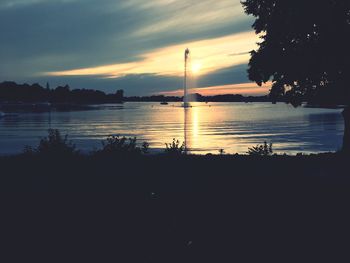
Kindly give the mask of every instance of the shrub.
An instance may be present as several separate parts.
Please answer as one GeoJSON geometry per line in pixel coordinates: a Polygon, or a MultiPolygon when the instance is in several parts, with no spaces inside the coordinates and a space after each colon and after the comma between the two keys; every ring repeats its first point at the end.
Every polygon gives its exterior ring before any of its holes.
{"type": "Polygon", "coordinates": [[[266,143],[268,142],[264,142],[264,144],[255,146],[251,148],[248,148],[248,154],[254,156],[271,156],[273,154],[272,143],[268,144],[266,143]]]}
{"type": "Polygon", "coordinates": [[[145,142],[144,144],[143,142],[142,148],[138,147],[136,142],[137,142],[136,138],[130,138],[115,136],[110,136],[104,141],[102,141],[102,146],[103,146],[102,150],[101,150],[96,153],[109,154],[115,155],[136,154],[146,153],[148,152],[149,144],[145,142]]]}
{"type": "Polygon", "coordinates": [[[49,156],[58,155],[67,155],[65,156],[76,154],[78,153],[74,144],[70,141],[68,141],[68,135],[62,136],[59,131],[60,130],[54,129],[49,129],[48,132],[48,136],[41,139],[37,148],[29,147],[31,146],[26,146],[24,150],[24,154],[30,154],[51,155],[49,156]]]}
{"type": "Polygon", "coordinates": [[[172,142],[172,143],[167,144],[169,143],[164,144],[166,145],[165,153],[167,154],[176,155],[180,155],[185,154],[185,150],[186,150],[184,141],[180,146],[180,142],[174,138],[172,142]]]}

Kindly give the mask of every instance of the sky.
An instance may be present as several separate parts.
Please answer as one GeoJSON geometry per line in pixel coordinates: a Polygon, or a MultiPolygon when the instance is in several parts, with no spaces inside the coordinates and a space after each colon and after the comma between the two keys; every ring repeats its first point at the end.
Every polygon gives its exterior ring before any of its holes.
{"type": "Polygon", "coordinates": [[[269,87],[259,87],[249,81],[246,73],[250,50],[256,49],[257,37],[251,28],[254,19],[245,14],[239,0],[71,0],[0,0],[0,81],[15,81],[21,83],[39,83],[43,85],[49,82],[51,87],[68,84],[73,88],[97,89],[112,93],[122,88],[127,96],[161,94],[169,95],[180,94],[183,83],[183,64],[184,50],[190,47],[192,63],[191,70],[196,80],[196,91],[204,95],[235,93],[254,95],[266,94],[269,87]]]}

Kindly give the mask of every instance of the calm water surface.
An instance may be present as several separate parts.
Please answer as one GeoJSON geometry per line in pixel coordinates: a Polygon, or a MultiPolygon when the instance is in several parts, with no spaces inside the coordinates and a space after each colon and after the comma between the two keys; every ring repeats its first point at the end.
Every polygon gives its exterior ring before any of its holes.
{"type": "Polygon", "coordinates": [[[74,112],[30,113],[22,113],[15,116],[10,116],[0,119],[0,154],[8,154],[20,152],[25,145],[36,146],[40,138],[46,135],[49,128],[59,129],[73,141],[80,150],[87,151],[100,147],[101,141],[109,135],[118,135],[132,137],[137,137],[140,142],[147,141],[153,149],[160,150],[164,148],[166,143],[176,138],[183,142],[186,138],[187,146],[194,154],[217,153],[221,148],[227,153],[246,153],[249,147],[265,141],[273,143],[275,152],[289,154],[332,151],[338,150],[341,146],[344,127],[340,109],[294,108],[283,103],[275,105],[268,103],[195,103],[193,107],[188,109],[182,109],[180,103],[173,103],[163,106],[158,103],[126,103],[122,105],[95,106],[97,110],[74,112]]]}

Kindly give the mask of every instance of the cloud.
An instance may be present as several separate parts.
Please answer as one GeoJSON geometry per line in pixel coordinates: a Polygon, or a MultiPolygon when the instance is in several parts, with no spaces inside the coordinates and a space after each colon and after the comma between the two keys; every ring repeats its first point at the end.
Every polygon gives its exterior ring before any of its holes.
{"type": "Polygon", "coordinates": [[[240,1],[224,0],[201,0],[203,1],[191,0],[183,1],[165,0],[151,1],[146,3],[142,0],[137,0],[133,3],[138,3],[134,6],[153,9],[156,17],[148,24],[135,32],[135,36],[143,36],[156,33],[161,33],[171,31],[191,32],[195,31],[199,31],[205,28],[212,27],[210,28],[221,26],[232,23],[235,19],[236,21],[248,19],[246,16],[242,16],[240,1]]]}
{"type": "Polygon", "coordinates": [[[256,37],[253,32],[245,32],[219,38],[209,39],[165,47],[142,55],[140,60],[134,62],[106,65],[90,68],[75,69],[66,71],[50,72],[43,74],[50,76],[102,76],[108,78],[116,78],[131,74],[152,74],[174,76],[181,76],[183,73],[183,52],[188,46],[192,51],[192,63],[200,65],[201,71],[196,73],[204,75],[217,70],[245,63],[250,59],[248,53],[241,53],[233,58],[230,53],[233,49],[239,52],[248,48],[253,49],[257,46],[255,45],[256,37]]]}
{"type": "MultiPolygon", "coordinates": [[[[243,14],[243,10],[238,0],[152,0],[148,1],[137,0],[2,0],[0,4],[0,30],[2,34],[0,44],[0,80],[23,80],[39,82],[47,80],[62,82],[70,80],[78,87],[95,85],[104,90],[111,89],[112,83],[129,80],[128,88],[134,90],[139,89],[141,93],[148,93],[148,90],[163,89],[164,78],[170,79],[179,75],[182,61],[175,62],[175,58],[182,53],[183,45],[200,43],[197,58],[203,59],[203,74],[243,62],[236,58],[226,58],[230,42],[219,44],[218,40],[232,41],[231,37],[250,30],[251,18],[243,14]],[[90,74],[82,76],[40,76],[41,72],[68,72],[75,69],[98,69],[105,70],[106,65],[111,67],[95,76],[90,74]],[[155,83],[150,87],[132,86],[137,75],[147,79],[158,77],[159,85],[155,83]],[[101,80],[100,75],[105,76],[123,78],[119,80],[101,80]],[[156,58],[164,67],[164,72],[160,72],[160,67],[151,61],[156,58]],[[211,52],[218,52],[217,61],[206,55],[211,52]],[[161,52],[169,52],[162,59],[161,52]],[[230,59],[237,62],[228,63],[230,59]],[[175,52],[179,47],[179,54],[175,52]],[[211,70],[208,65],[213,65],[211,70]]],[[[232,42],[232,49],[230,53],[235,52],[236,43],[232,42]]],[[[254,46],[255,40],[251,39],[250,45],[254,46]]],[[[197,46],[194,46],[193,52],[195,56],[197,46]]]]}
{"type": "MultiPolygon", "coordinates": [[[[261,87],[254,83],[248,82],[247,83],[233,84],[222,85],[216,86],[206,87],[191,89],[191,93],[198,93],[204,96],[218,95],[235,94],[239,94],[247,96],[253,96],[264,95],[268,94],[270,87],[271,89],[271,84],[267,83],[261,86],[261,87]]],[[[161,92],[159,93],[160,95],[175,96],[183,96],[183,92],[182,88],[177,90],[161,92]]]]}

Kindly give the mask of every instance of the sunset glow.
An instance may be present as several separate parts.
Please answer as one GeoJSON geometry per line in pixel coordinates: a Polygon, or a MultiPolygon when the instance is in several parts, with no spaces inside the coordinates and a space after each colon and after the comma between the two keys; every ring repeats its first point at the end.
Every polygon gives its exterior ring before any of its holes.
{"type": "MultiPolygon", "coordinates": [[[[244,83],[240,84],[234,84],[217,86],[198,88],[191,89],[191,92],[196,93],[198,93],[204,96],[208,96],[228,94],[232,94],[253,95],[266,95],[271,87],[271,83],[267,83],[261,86],[261,87],[254,83],[244,83]]],[[[165,92],[158,93],[161,95],[172,96],[183,96],[183,92],[182,88],[181,89],[171,91],[165,92]]]]}
{"type": "Polygon", "coordinates": [[[200,73],[202,66],[202,64],[198,62],[196,62],[192,64],[192,69],[191,69],[193,73],[197,75],[198,74],[200,73]]]}
{"type": "Polygon", "coordinates": [[[191,50],[193,59],[195,61],[200,59],[201,62],[196,62],[193,64],[192,71],[197,74],[203,75],[224,68],[237,65],[248,62],[250,56],[246,52],[256,48],[257,36],[252,32],[244,32],[223,37],[198,41],[185,43],[178,45],[169,46],[142,55],[139,61],[127,63],[119,63],[108,65],[102,65],[97,67],[85,68],[43,73],[43,75],[52,76],[99,76],[105,78],[118,78],[130,74],[153,74],[167,76],[182,76],[183,72],[183,63],[182,59],[184,50],[189,46],[191,50]]]}

